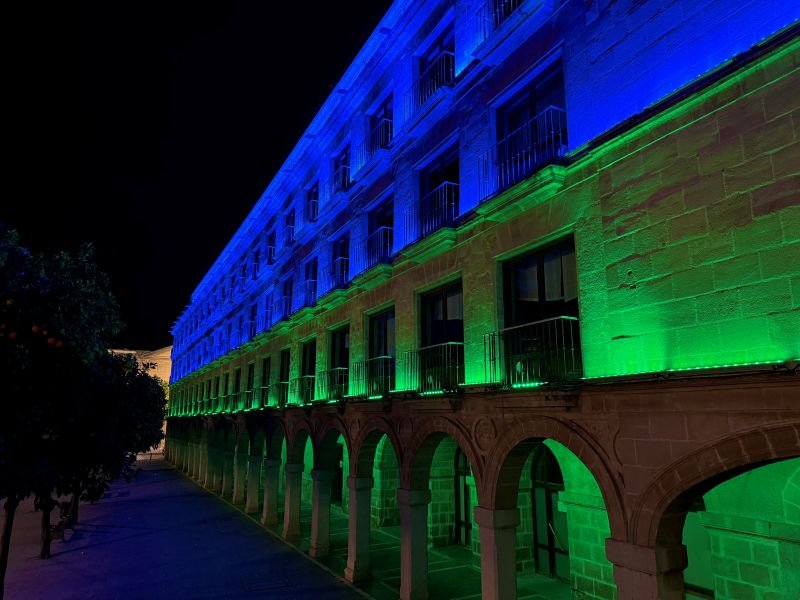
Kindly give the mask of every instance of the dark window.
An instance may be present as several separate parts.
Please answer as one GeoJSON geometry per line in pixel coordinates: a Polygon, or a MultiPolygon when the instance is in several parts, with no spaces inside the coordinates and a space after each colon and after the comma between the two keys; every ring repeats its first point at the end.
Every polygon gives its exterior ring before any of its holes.
{"type": "Polygon", "coordinates": [[[295,242],[295,210],[293,209],[286,214],[284,218],[286,241],[286,245],[289,246],[295,242]]]}
{"type": "Polygon", "coordinates": [[[316,339],[312,339],[302,344],[301,376],[314,376],[316,369],[316,339]]]}
{"type": "Polygon", "coordinates": [[[335,289],[345,287],[349,279],[350,234],[345,234],[332,243],[332,249],[330,271],[330,288],[335,289]]]}
{"type": "Polygon", "coordinates": [[[391,257],[393,246],[393,223],[394,211],[393,202],[390,200],[385,202],[370,212],[368,221],[369,229],[369,234],[367,240],[367,269],[381,262],[385,262],[391,257]]]}
{"type": "Polygon", "coordinates": [[[524,0],[492,0],[493,12],[493,23],[494,27],[498,27],[514,12],[520,7],[524,0]]]}
{"type": "Polygon", "coordinates": [[[395,357],[395,316],[394,309],[393,309],[369,317],[369,358],[388,357],[395,357]]]}
{"type": "Polygon", "coordinates": [[[453,85],[455,77],[455,53],[454,31],[453,27],[449,27],[447,31],[437,40],[419,60],[418,65],[418,75],[413,87],[413,100],[416,107],[422,106],[437,90],[443,87],[453,85]]]}
{"type": "Polygon", "coordinates": [[[504,276],[505,326],[510,327],[562,316],[578,317],[578,296],[574,242],[571,238],[506,262],[503,266],[504,276]]]}
{"type": "Polygon", "coordinates": [[[378,149],[388,148],[393,136],[393,96],[391,93],[370,117],[370,125],[369,144],[370,154],[374,154],[378,149]]]}
{"type": "Polygon", "coordinates": [[[440,289],[422,296],[422,347],[450,342],[463,342],[463,301],[460,280],[457,284],[440,289]]]}
{"type": "Polygon", "coordinates": [[[334,192],[341,191],[345,191],[349,189],[351,184],[350,173],[350,147],[348,144],[334,159],[334,175],[333,188],[334,192]]]}
{"type": "Polygon", "coordinates": [[[316,181],[311,187],[306,190],[305,217],[308,222],[315,222],[318,220],[319,202],[319,185],[316,181]]]}
{"type": "Polygon", "coordinates": [[[252,391],[254,387],[255,367],[255,363],[250,363],[247,368],[246,390],[252,391]]]}
{"type": "Polygon", "coordinates": [[[285,406],[288,400],[290,368],[290,349],[283,349],[280,353],[279,375],[279,379],[276,396],[278,406],[282,407],[285,406]]]}
{"type": "Polygon", "coordinates": [[[258,248],[254,248],[252,254],[252,278],[257,279],[260,271],[261,255],[261,250],[258,248]]]}
{"type": "Polygon", "coordinates": [[[276,250],[276,232],[273,230],[268,234],[267,239],[267,264],[274,264],[275,260],[276,250]]]}
{"type": "Polygon", "coordinates": [[[305,264],[305,305],[309,306],[313,305],[317,297],[317,286],[318,264],[317,258],[313,258],[305,264]]]}
{"type": "Polygon", "coordinates": [[[348,368],[350,360],[349,358],[350,338],[349,326],[333,331],[331,334],[330,365],[331,369],[348,368]]]}
{"type": "Polygon", "coordinates": [[[441,227],[450,225],[458,215],[459,191],[459,164],[457,148],[453,148],[420,173],[420,190],[419,229],[422,236],[427,235],[441,227]]]}

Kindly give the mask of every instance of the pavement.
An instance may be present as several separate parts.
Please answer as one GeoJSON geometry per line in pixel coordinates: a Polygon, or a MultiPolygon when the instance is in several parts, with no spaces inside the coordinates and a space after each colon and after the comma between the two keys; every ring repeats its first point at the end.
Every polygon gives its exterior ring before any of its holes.
{"type": "Polygon", "coordinates": [[[6,600],[47,600],[98,599],[106,600],[306,598],[329,599],[364,598],[363,592],[357,591],[275,537],[252,519],[203,489],[159,458],[139,463],[142,469],[135,481],[115,483],[105,497],[95,505],[81,504],[80,524],[61,541],[53,541],[51,560],[40,560],[38,556],[40,514],[33,511],[33,504],[30,499],[19,507],[14,527],[9,566],[6,579],[6,600]]]}

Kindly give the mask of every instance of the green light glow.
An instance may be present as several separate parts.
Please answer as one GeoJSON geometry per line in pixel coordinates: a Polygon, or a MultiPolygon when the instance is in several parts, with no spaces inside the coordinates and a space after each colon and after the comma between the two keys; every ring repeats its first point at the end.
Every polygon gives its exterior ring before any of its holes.
{"type": "Polygon", "coordinates": [[[540,387],[547,384],[547,382],[529,382],[527,383],[517,383],[512,385],[512,389],[520,389],[535,388],[540,387]]]}

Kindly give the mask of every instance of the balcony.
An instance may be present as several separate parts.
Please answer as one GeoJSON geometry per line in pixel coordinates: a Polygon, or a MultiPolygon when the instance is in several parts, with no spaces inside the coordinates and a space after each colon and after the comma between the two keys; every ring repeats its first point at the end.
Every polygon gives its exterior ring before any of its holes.
{"type": "Polygon", "coordinates": [[[279,381],[275,387],[275,396],[276,406],[279,408],[285,408],[288,403],[290,382],[286,381],[279,381]]]}
{"type": "Polygon", "coordinates": [[[423,395],[430,395],[444,393],[450,393],[458,391],[464,382],[464,344],[460,342],[448,342],[420,348],[416,351],[409,352],[406,361],[408,371],[408,379],[409,387],[416,390],[423,395]]]}
{"type": "Polygon", "coordinates": [[[340,164],[335,170],[333,174],[332,186],[332,190],[334,194],[348,191],[352,185],[350,169],[350,165],[346,164],[340,164]]]}
{"type": "Polygon", "coordinates": [[[296,403],[305,405],[309,404],[314,400],[315,384],[316,377],[313,375],[303,375],[299,377],[291,380],[289,394],[295,399],[296,403]]]}
{"type": "Polygon", "coordinates": [[[313,306],[317,299],[317,279],[309,279],[304,282],[304,306],[306,307],[313,306]]]}
{"type": "Polygon", "coordinates": [[[338,289],[343,289],[347,287],[349,283],[349,258],[345,257],[337,257],[328,265],[324,269],[323,274],[325,285],[325,292],[329,292],[338,289]]]}
{"type": "Polygon", "coordinates": [[[443,51],[427,65],[414,82],[410,91],[410,96],[407,100],[407,115],[411,116],[427,103],[439,89],[453,86],[455,79],[455,53],[448,51],[443,51]]]}
{"type": "Polygon", "coordinates": [[[349,389],[349,369],[346,367],[339,367],[320,372],[317,379],[320,400],[341,400],[348,395],[349,389]]]}
{"type": "Polygon", "coordinates": [[[392,255],[393,243],[393,228],[388,226],[381,226],[371,233],[366,240],[366,268],[369,269],[381,263],[385,263],[390,261],[392,255]]]}
{"type": "Polygon", "coordinates": [[[487,381],[498,384],[510,389],[533,387],[544,385],[570,385],[579,381],[582,376],[582,361],[580,347],[580,332],[578,319],[570,316],[561,316],[553,318],[513,327],[489,334],[485,338],[487,381]]]}
{"type": "Polygon", "coordinates": [[[267,385],[262,385],[259,390],[258,399],[259,404],[258,408],[264,408],[269,406],[269,398],[271,386],[267,385]]]}
{"type": "Polygon", "coordinates": [[[420,200],[419,228],[421,236],[426,236],[440,228],[451,225],[458,215],[459,185],[453,182],[445,181],[433,189],[420,200]]]}
{"type": "Polygon", "coordinates": [[[395,366],[395,358],[391,356],[379,356],[353,364],[353,384],[351,394],[366,396],[374,399],[386,397],[395,386],[396,371],[395,366]]]}
{"type": "Polygon", "coordinates": [[[275,301],[272,312],[277,321],[288,319],[292,313],[292,296],[279,296],[275,301]]]}
{"type": "Polygon", "coordinates": [[[370,160],[374,156],[381,150],[388,149],[393,138],[393,120],[388,118],[382,118],[377,121],[356,150],[356,164],[359,169],[365,166],[370,160]]]}
{"type": "Polygon", "coordinates": [[[566,113],[563,108],[549,106],[527,122],[504,137],[488,152],[479,158],[479,199],[482,201],[530,176],[546,165],[552,163],[565,156],[567,149],[566,113]]]}

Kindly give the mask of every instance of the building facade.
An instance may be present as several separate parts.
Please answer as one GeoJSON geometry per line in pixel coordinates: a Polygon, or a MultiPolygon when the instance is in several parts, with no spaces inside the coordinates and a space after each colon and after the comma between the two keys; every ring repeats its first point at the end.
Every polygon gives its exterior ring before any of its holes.
{"type": "Polygon", "coordinates": [[[167,456],[179,467],[376,597],[592,598],[651,599],[792,599],[800,596],[800,218],[800,5],[775,1],[396,0],[235,235],[199,285],[175,326],[167,456]]]}

